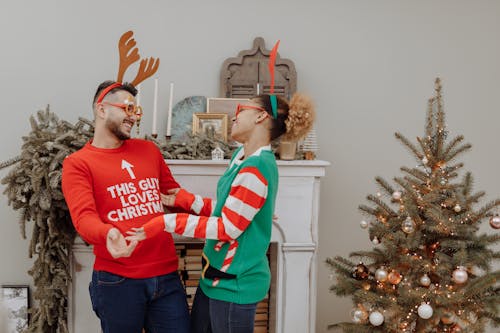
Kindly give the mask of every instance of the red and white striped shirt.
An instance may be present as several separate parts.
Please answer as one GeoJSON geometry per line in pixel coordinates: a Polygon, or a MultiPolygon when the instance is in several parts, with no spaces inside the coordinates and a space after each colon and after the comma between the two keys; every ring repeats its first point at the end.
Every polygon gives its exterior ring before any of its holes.
{"type": "Polygon", "coordinates": [[[189,237],[219,240],[227,242],[238,238],[249,225],[265,202],[268,190],[268,182],[256,167],[250,166],[241,169],[231,185],[230,192],[221,211],[221,216],[210,216],[215,206],[215,201],[191,193],[183,189],[176,194],[175,206],[191,211],[197,215],[184,213],[168,214],[156,217],[144,225],[144,230],[148,238],[154,236],[162,231],[172,232],[189,237]]]}

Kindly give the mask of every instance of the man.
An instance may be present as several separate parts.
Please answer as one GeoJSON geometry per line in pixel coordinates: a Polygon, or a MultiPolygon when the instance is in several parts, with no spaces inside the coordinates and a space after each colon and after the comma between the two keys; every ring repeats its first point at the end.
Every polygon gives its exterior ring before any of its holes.
{"type": "Polygon", "coordinates": [[[95,120],[95,132],[92,140],[81,149],[67,157],[63,163],[62,188],[75,228],[83,239],[94,246],[95,261],[93,274],[89,289],[93,308],[99,318],[104,333],[141,333],[143,328],[148,332],[189,332],[189,317],[185,293],[177,273],[178,262],[172,237],[168,232],[141,243],[133,242],[127,244],[123,234],[132,227],[139,227],[152,218],[164,214],[160,194],[170,189],[179,188],[179,184],[175,181],[158,148],[152,142],[129,138],[133,126],[143,113],[135,103],[136,88],[131,84],[107,81],[99,85],[93,100],[93,109],[95,120]]]}

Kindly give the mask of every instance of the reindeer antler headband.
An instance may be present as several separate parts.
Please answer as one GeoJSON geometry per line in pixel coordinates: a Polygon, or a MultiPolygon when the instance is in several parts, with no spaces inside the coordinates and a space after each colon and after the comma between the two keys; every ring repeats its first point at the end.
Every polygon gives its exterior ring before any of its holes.
{"type": "Polygon", "coordinates": [[[275,63],[280,40],[278,40],[274,46],[270,54],[268,66],[270,75],[270,99],[272,110],[273,118],[277,120],[277,98],[275,94],[274,96],[275,74],[275,63]]]}
{"type": "MultiPolygon", "coordinates": [[[[128,67],[140,59],[138,48],[136,46],[136,42],[133,38],[133,31],[126,31],[121,37],[118,44],[120,59],[119,69],[118,71],[117,82],[109,86],[102,90],[97,99],[96,103],[100,103],[109,92],[114,89],[122,86],[123,77],[128,67]]],[[[130,83],[135,86],[136,86],[154,74],[158,70],[160,59],[151,57],[148,59],[146,58],[141,60],[136,78],[130,83]]]]}

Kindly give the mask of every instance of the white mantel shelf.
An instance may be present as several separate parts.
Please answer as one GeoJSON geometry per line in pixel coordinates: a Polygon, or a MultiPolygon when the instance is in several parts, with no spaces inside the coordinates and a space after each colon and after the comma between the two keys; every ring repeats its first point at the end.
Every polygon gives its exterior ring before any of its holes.
{"type": "MultiPolygon", "coordinates": [[[[279,183],[275,213],[279,219],[273,223],[271,241],[277,245],[276,258],[272,259],[272,287],[274,291],[272,302],[276,313],[270,321],[269,333],[315,333],[316,305],[317,265],[320,181],[330,163],[325,161],[317,160],[308,161],[304,160],[284,161],[278,159],[279,183]]],[[[77,261],[79,265],[72,265],[73,284],[70,289],[69,328],[71,333],[100,333],[99,323],[91,308],[88,292],[88,284],[91,278],[93,259],[92,248],[76,242],[73,248],[73,262],[77,261]]],[[[215,198],[216,183],[227,167],[230,160],[215,161],[211,160],[166,160],[175,178],[181,186],[192,192],[203,196],[215,198]]]]}
{"type": "MultiPolygon", "coordinates": [[[[178,173],[173,172],[174,176],[178,174],[210,174],[221,175],[229,164],[229,160],[188,160],[170,159],[166,161],[172,170],[178,171],[178,173]]],[[[325,167],[330,166],[330,162],[319,160],[293,160],[291,161],[277,160],[280,176],[284,176],[299,177],[303,175],[318,177],[323,177],[325,174],[325,167]]]]}

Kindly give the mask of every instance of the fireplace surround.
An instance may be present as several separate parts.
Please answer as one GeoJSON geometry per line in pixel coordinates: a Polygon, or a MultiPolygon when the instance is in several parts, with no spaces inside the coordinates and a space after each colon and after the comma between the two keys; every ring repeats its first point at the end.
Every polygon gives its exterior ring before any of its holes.
{"type": "MultiPolygon", "coordinates": [[[[324,161],[314,160],[312,161],[278,161],[278,165],[280,177],[276,208],[277,221],[273,223],[271,255],[272,284],[269,299],[270,308],[269,325],[269,333],[315,333],[316,304],[317,264],[320,180],[325,174],[325,170],[330,164],[324,161]]],[[[92,310],[88,293],[88,286],[91,276],[93,261],[92,249],[78,239],[73,247],[72,270],[72,283],[70,288],[68,325],[71,333],[100,333],[99,321],[92,310]]],[[[214,197],[217,181],[227,167],[228,161],[186,160],[166,160],[177,181],[191,192],[210,197],[214,197]]],[[[183,239],[177,239],[180,243],[183,239]]]]}

